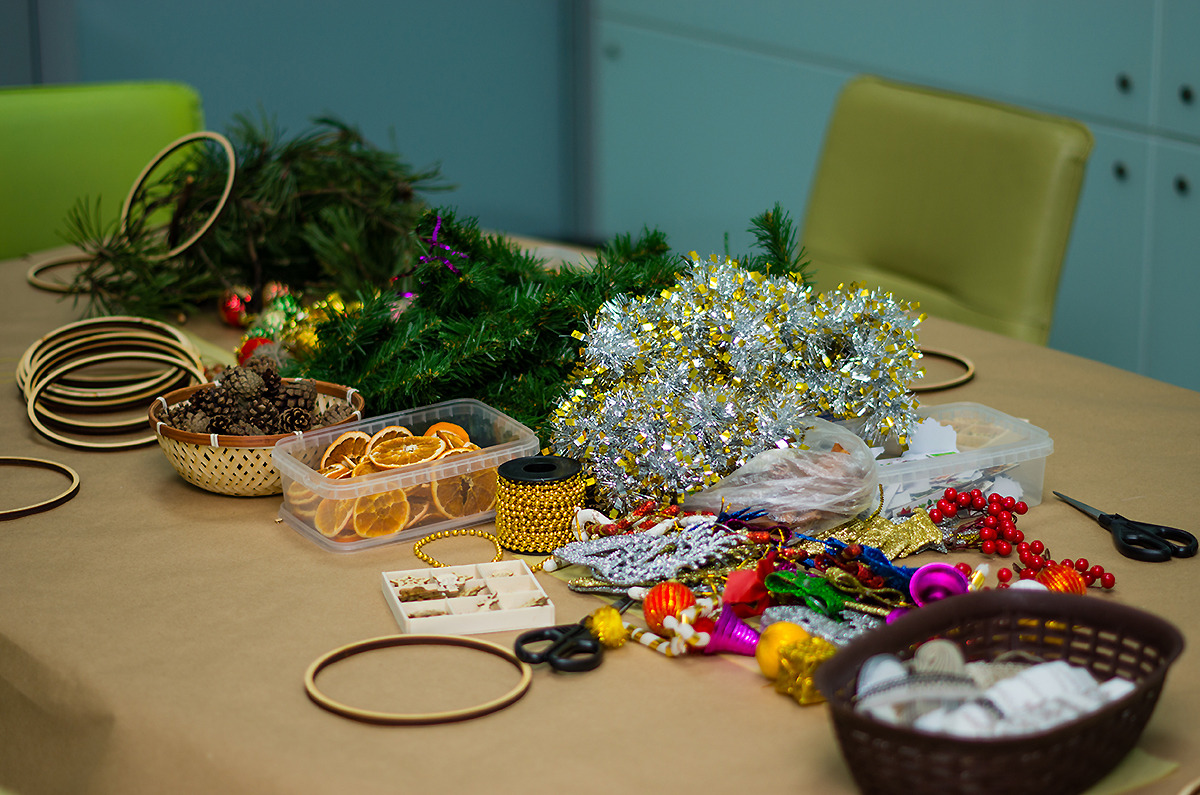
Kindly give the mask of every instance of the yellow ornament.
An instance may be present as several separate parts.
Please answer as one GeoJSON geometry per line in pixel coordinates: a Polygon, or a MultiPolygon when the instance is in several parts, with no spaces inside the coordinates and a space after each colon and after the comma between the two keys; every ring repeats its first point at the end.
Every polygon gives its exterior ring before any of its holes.
{"type": "Polygon", "coordinates": [[[780,649],[784,646],[804,640],[810,637],[808,632],[795,623],[780,621],[768,625],[761,633],[755,651],[755,656],[761,671],[768,679],[775,680],[778,676],[781,660],[780,649]]]}
{"type": "Polygon", "coordinates": [[[630,635],[630,630],[624,625],[622,616],[616,608],[610,605],[606,605],[595,610],[587,619],[587,626],[592,635],[606,648],[619,648],[630,635]]]}

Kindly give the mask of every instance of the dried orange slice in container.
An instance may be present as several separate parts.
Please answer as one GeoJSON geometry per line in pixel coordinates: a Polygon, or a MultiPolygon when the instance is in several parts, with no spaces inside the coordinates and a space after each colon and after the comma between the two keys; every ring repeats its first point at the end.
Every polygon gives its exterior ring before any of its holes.
{"type": "Polygon", "coordinates": [[[407,525],[410,514],[410,507],[404,490],[396,490],[358,497],[355,502],[353,512],[353,528],[358,537],[371,538],[397,533],[407,525]]]}
{"type": "Polygon", "coordinates": [[[463,445],[446,449],[439,457],[441,459],[457,455],[475,452],[481,449],[478,445],[468,442],[463,445]]]}
{"type": "Polygon", "coordinates": [[[368,457],[363,457],[354,467],[350,476],[356,477],[386,470],[376,464],[368,457]]]}
{"type": "Polygon", "coordinates": [[[447,447],[445,441],[434,436],[411,436],[393,438],[379,443],[369,454],[370,459],[377,465],[387,470],[432,460],[438,457],[447,447]]]}
{"type": "Polygon", "coordinates": [[[347,526],[353,514],[356,503],[355,498],[345,499],[336,499],[326,498],[321,501],[316,510],[313,520],[313,525],[322,535],[332,538],[347,526]]]}
{"type": "Polygon", "coordinates": [[[343,459],[349,459],[351,467],[366,454],[371,437],[361,431],[354,430],[345,432],[334,440],[326,450],[321,459],[318,469],[323,469],[333,463],[344,463],[343,459]]]}
{"type": "Polygon", "coordinates": [[[368,452],[381,442],[392,438],[413,436],[412,432],[406,427],[399,425],[388,425],[370,437],[367,449],[368,452]]]}
{"type": "Polygon", "coordinates": [[[468,432],[460,425],[446,421],[439,421],[430,426],[425,432],[426,435],[446,438],[441,435],[444,433],[452,435],[461,441],[457,444],[450,444],[450,446],[460,446],[471,441],[468,432]]]}
{"type": "Polygon", "coordinates": [[[436,481],[432,485],[434,505],[446,518],[457,518],[469,516],[489,510],[494,506],[498,481],[497,468],[489,468],[436,481]]]}
{"type": "Polygon", "coordinates": [[[349,477],[352,475],[354,465],[350,463],[349,459],[343,459],[343,460],[331,463],[319,470],[319,474],[331,479],[341,479],[349,477]]]}

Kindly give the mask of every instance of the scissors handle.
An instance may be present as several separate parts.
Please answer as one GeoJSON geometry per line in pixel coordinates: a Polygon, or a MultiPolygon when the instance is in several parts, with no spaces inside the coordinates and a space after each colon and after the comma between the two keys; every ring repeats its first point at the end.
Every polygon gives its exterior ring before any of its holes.
{"type": "Polygon", "coordinates": [[[1123,555],[1137,560],[1159,562],[1169,560],[1173,557],[1191,557],[1196,555],[1198,546],[1197,538],[1191,533],[1178,529],[1129,519],[1118,514],[1103,514],[1098,517],[1098,522],[1112,534],[1114,544],[1123,555]]]}
{"type": "Polygon", "coordinates": [[[585,625],[577,623],[527,631],[518,637],[514,649],[517,658],[529,664],[549,663],[555,670],[567,672],[581,672],[591,670],[599,666],[602,660],[603,647],[590,633],[585,625]],[[535,651],[528,647],[547,641],[550,645],[535,651]]]}

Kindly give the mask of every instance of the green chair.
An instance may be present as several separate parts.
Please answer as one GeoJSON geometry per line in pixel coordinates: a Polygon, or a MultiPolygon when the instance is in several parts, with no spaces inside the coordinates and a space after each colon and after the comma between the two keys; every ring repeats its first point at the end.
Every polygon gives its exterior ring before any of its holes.
{"type": "Polygon", "coordinates": [[[918,302],[923,312],[1044,345],[1050,332],[1059,276],[1093,138],[1082,123],[980,99],[863,76],[852,79],[841,92],[829,125],[804,220],[802,242],[812,262],[818,290],[856,282],[891,292],[899,299],[918,302]]]}
{"type": "Polygon", "coordinates": [[[140,172],[161,150],[177,138],[204,128],[201,101],[196,91],[187,85],[167,82],[124,83],[34,86],[0,89],[0,260],[65,244],[66,217],[79,198],[100,199],[103,220],[114,221],[140,172]]]}

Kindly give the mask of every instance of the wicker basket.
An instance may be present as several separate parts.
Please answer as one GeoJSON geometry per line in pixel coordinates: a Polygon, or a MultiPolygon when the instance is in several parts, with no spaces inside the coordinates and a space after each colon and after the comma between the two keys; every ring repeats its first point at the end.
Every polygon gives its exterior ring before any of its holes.
{"type": "MultiPolygon", "coordinates": [[[[273,462],[271,451],[277,441],[292,435],[240,436],[201,434],[183,431],[167,425],[162,420],[162,409],[186,400],[198,390],[212,387],[211,383],[177,389],[154,401],[148,410],[150,426],[155,429],[158,442],[177,472],[188,482],[212,492],[234,496],[260,496],[280,494],[282,490],[281,477],[273,462]]],[[[336,425],[348,424],[362,419],[363,396],[353,389],[320,381],[313,381],[318,394],[318,409],[322,410],[337,402],[347,403],[355,413],[336,425]]]]}
{"type": "Polygon", "coordinates": [[[1155,706],[1168,668],[1183,650],[1183,638],[1174,626],[1155,616],[1099,597],[1028,591],[994,590],[943,599],[854,640],[818,669],[814,681],[829,703],[835,732],[849,769],[863,793],[1006,793],[1067,795],[1085,790],[1108,773],[1135,745],[1155,706]],[[1135,691],[1098,711],[1044,732],[997,739],[961,739],[885,724],[852,708],[858,672],[868,657],[887,652],[909,660],[919,645],[934,638],[948,638],[959,644],[969,661],[990,661],[1009,651],[1027,652],[1046,660],[1061,660],[1088,668],[1101,681],[1118,675],[1135,683],[1135,691]]]}

